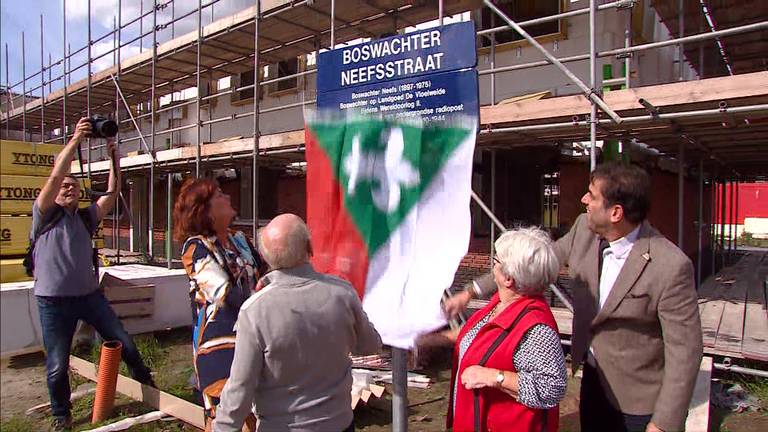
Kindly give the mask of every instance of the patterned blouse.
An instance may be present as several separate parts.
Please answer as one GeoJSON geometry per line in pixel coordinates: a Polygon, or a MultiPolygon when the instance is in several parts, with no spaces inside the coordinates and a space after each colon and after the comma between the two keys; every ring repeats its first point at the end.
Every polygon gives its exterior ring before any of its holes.
{"type": "Polygon", "coordinates": [[[266,267],[261,258],[242,232],[230,232],[229,239],[230,247],[225,249],[216,237],[192,236],[185,242],[182,254],[182,261],[190,281],[190,295],[194,323],[193,338],[194,362],[198,385],[204,400],[206,416],[213,418],[220,394],[228,377],[234,354],[235,335],[234,327],[241,305],[251,294],[261,274],[265,271],[266,267]]]}
{"type": "MultiPolygon", "coordinates": [[[[513,363],[518,373],[518,402],[530,408],[539,409],[547,409],[555,407],[565,395],[567,383],[567,374],[564,356],[559,336],[553,329],[544,324],[537,324],[530,328],[521,339],[514,354],[513,363]]],[[[490,313],[479,321],[473,328],[468,331],[459,343],[459,353],[458,360],[460,365],[464,355],[474,339],[482,328],[490,321],[490,313]]],[[[454,395],[461,380],[457,378],[454,385],[454,395]]],[[[453,402],[455,411],[455,397],[453,402]]]]}

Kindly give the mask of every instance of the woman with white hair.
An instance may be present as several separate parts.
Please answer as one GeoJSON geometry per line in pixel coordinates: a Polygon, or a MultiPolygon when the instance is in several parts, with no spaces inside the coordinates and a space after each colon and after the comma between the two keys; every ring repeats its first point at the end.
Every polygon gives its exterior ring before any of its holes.
{"type": "Polygon", "coordinates": [[[552,242],[546,233],[536,228],[524,228],[505,232],[495,243],[496,253],[493,270],[497,291],[486,307],[474,314],[459,332],[454,350],[451,399],[446,425],[456,431],[556,431],[558,427],[558,404],[565,394],[567,379],[564,357],[555,320],[543,296],[546,287],[557,279],[559,264],[552,242]]]}

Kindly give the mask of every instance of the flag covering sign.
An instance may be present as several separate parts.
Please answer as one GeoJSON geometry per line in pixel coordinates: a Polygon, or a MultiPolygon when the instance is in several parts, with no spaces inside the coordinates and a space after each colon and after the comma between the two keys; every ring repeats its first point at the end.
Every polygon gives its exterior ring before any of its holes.
{"type": "Polygon", "coordinates": [[[307,186],[307,212],[314,250],[313,264],[320,271],[338,275],[350,281],[362,297],[365,310],[387,344],[401,348],[410,348],[416,335],[443,325],[445,321],[440,306],[443,290],[451,285],[457,268],[468,247],[470,228],[469,206],[472,162],[477,124],[446,123],[441,125],[404,123],[386,119],[360,117],[324,119],[308,114],[306,128],[307,186]]]}

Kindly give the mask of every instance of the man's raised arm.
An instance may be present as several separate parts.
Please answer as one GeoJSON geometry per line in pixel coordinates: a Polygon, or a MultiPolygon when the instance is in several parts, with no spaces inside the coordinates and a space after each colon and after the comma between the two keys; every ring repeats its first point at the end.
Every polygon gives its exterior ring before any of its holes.
{"type": "Polygon", "coordinates": [[[70,173],[71,165],[76,148],[82,140],[91,133],[91,125],[87,118],[81,118],[78,122],[72,137],[59,154],[56,159],[51,173],[36,200],[37,208],[43,213],[53,207],[64,177],[70,173]]]}
{"type": "Polygon", "coordinates": [[[107,194],[99,198],[96,203],[98,208],[98,219],[101,220],[112,210],[119,196],[121,184],[121,177],[119,161],[119,157],[117,154],[114,138],[107,138],[107,150],[110,160],[110,170],[109,174],[107,194]]]}

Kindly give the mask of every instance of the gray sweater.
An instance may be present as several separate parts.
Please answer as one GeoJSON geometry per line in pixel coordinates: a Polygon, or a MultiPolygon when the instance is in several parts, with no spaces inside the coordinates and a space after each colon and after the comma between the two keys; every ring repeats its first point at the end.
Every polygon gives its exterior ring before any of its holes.
{"type": "Polygon", "coordinates": [[[357,355],[375,354],[381,347],[381,339],[363,311],[360,300],[351,285],[340,279],[316,272],[309,263],[295,268],[274,271],[268,274],[269,284],[245,302],[241,308],[236,326],[236,348],[230,376],[223,390],[214,425],[214,431],[240,431],[245,417],[253,410],[259,420],[258,431],[340,431],[352,424],[350,352],[357,355]]]}

